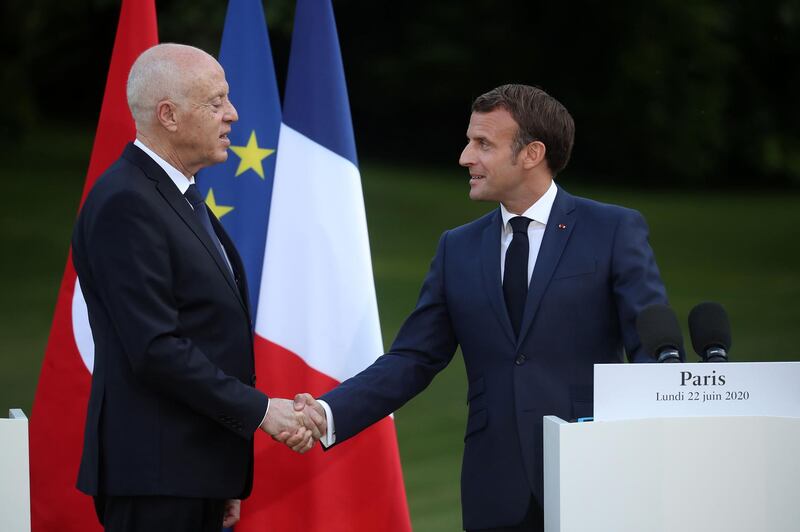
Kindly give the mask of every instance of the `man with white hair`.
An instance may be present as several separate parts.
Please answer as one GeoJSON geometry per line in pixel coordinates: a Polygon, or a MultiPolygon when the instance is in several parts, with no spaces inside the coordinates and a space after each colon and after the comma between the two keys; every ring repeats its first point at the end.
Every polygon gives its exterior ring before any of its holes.
{"type": "Polygon", "coordinates": [[[95,347],[95,360],[77,488],[93,497],[100,522],[110,531],[217,531],[238,521],[240,500],[252,490],[253,434],[259,428],[272,435],[286,430],[294,434],[294,450],[309,450],[324,428],[324,419],[294,412],[290,400],[270,398],[255,388],[252,330],[244,269],[234,245],[197,191],[193,178],[200,169],[226,160],[231,126],[239,117],[230,99],[223,69],[213,57],[195,47],[163,43],[144,52],[132,66],[127,87],[128,102],[137,127],[136,139],[94,185],[80,213],[72,237],[73,260],[86,301],[95,347]]]}

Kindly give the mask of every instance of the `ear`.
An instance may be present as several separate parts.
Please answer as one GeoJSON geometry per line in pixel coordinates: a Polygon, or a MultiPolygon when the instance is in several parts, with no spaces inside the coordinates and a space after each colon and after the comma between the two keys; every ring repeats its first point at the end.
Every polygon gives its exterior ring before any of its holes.
{"type": "Polygon", "coordinates": [[[178,126],[177,111],[177,105],[170,100],[161,100],[156,106],[156,117],[159,124],[170,132],[176,131],[178,126]]]}
{"type": "Polygon", "coordinates": [[[522,150],[523,156],[523,167],[527,170],[532,169],[544,163],[546,164],[546,146],[540,141],[532,141],[522,150]]]}

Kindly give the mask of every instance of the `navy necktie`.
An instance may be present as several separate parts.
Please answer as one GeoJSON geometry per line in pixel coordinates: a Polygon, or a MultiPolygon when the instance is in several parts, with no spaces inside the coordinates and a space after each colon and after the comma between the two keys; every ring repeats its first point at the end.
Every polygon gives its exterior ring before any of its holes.
{"type": "Polygon", "coordinates": [[[509,219],[513,232],[513,238],[506,252],[503,285],[503,289],[507,308],[514,332],[518,337],[528,290],[528,271],[529,243],[527,231],[531,219],[520,216],[509,219]]]}
{"type": "Polygon", "coordinates": [[[232,273],[232,268],[217,236],[214,230],[204,201],[195,184],[191,184],[185,193],[185,197],[193,207],[194,213],[200,223],[206,231],[221,257],[232,273]]]}

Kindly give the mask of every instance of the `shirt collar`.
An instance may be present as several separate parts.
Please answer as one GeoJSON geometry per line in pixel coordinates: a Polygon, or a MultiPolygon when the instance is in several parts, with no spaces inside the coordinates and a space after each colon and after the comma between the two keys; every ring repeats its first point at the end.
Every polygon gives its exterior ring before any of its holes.
{"type": "MultiPolygon", "coordinates": [[[[554,203],[557,192],[557,187],[554,181],[552,181],[548,189],[538,200],[521,215],[541,224],[546,225],[554,203]]],[[[504,230],[509,230],[509,220],[517,215],[509,212],[501,202],[500,206],[504,230]]]]}
{"type": "Polygon", "coordinates": [[[195,183],[194,175],[188,178],[181,172],[166,161],[149,148],[137,138],[134,142],[134,145],[138,147],[154,160],[167,174],[182,194],[185,194],[189,186],[195,183]]]}

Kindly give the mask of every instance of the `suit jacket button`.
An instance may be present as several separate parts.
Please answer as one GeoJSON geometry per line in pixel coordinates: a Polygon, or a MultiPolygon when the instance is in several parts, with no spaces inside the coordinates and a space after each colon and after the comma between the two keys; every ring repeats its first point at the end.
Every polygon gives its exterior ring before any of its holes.
{"type": "Polygon", "coordinates": [[[515,364],[519,366],[523,365],[526,361],[527,359],[526,355],[522,354],[519,354],[515,360],[515,364]]]}

